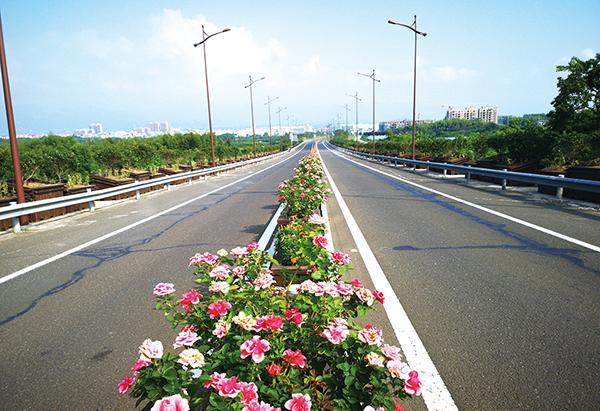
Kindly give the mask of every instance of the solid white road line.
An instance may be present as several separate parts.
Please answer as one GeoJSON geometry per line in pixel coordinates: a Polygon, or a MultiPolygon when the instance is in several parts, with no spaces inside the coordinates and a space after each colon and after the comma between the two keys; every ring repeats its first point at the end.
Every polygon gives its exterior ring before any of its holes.
{"type": "Polygon", "coordinates": [[[598,252],[600,252],[600,247],[574,238],[534,224],[488,208],[436,190],[397,176],[392,174],[350,159],[345,156],[340,154],[335,151],[330,149],[328,145],[326,145],[327,150],[337,156],[345,160],[407,184],[417,187],[421,189],[480,210],[516,223],[553,236],[591,250],[598,252]]]}
{"type": "Polygon", "coordinates": [[[431,359],[399,300],[349,209],[321,157],[324,171],[329,181],[330,187],[333,192],[365,265],[376,289],[384,293],[385,299],[384,308],[409,365],[413,369],[417,370],[423,383],[422,396],[429,410],[458,410],[446,386],[431,359]]]}
{"type": "Polygon", "coordinates": [[[232,186],[266,171],[296,156],[302,150],[298,150],[296,153],[282,160],[263,169],[244,177],[227,184],[184,202],[138,221],[74,247],[63,252],[0,278],[0,284],[7,282],[31,271],[55,261],[107,239],[117,235],[178,209],[210,195],[232,186]]]}

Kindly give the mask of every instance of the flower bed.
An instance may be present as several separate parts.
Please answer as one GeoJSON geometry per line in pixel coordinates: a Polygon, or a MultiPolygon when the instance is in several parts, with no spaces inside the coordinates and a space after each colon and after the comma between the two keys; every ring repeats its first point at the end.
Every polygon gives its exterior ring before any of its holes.
{"type": "MultiPolygon", "coordinates": [[[[215,253],[199,253],[189,258],[198,285],[178,296],[172,283],[158,283],[154,289],[157,309],[163,311],[168,322],[179,331],[172,344],[177,353],[166,352],[161,341],[145,340],[139,347],[139,358],[117,389],[122,393],[128,392],[153,410],[187,410],[192,409],[260,411],[289,410],[347,410],[400,409],[395,400],[421,394],[421,385],[417,372],[411,370],[402,360],[399,348],[384,343],[381,330],[373,325],[359,326],[354,319],[363,315],[377,302],[385,302],[382,293],[365,288],[359,280],[343,281],[342,276],[349,268],[350,258],[344,253],[327,251],[320,216],[308,213],[314,206],[309,199],[306,204],[294,203],[293,209],[299,217],[286,228],[280,239],[293,238],[283,255],[290,259],[297,258],[310,267],[310,275],[321,280],[316,282],[309,278],[299,283],[292,278],[282,286],[276,284],[268,265],[277,261],[255,243],[215,253]]],[[[315,175],[321,172],[317,156],[302,161],[294,178],[305,172],[315,175]]],[[[325,183],[322,179],[313,182],[318,186],[325,183]]]]}

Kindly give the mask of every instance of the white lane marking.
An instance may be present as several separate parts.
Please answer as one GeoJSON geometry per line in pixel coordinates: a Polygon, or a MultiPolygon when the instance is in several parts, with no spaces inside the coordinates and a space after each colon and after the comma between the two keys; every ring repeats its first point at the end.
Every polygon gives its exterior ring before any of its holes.
{"type": "Polygon", "coordinates": [[[326,145],[327,150],[333,154],[345,160],[374,171],[389,177],[424,190],[466,205],[502,218],[544,233],[594,251],[600,252],[600,247],[574,238],[534,224],[488,208],[462,199],[419,184],[383,171],[373,167],[368,166],[348,158],[332,150],[326,145]]]}
{"type": "Polygon", "coordinates": [[[51,257],[0,278],[0,284],[4,283],[20,276],[40,267],[44,266],[83,249],[131,229],[154,219],[205,197],[234,185],[240,182],[248,179],[295,157],[301,150],[298,150],[297,152],[281,161],[256,172],[196,197],[131,224],[101,236],[51,257]]]}
{"type": "Polygon", "coordinates": [[[384,308],[410,367],[418,371],[423,383],[422,396],[429,410],[458,410],[446,386],[438,372],[399,300],[349,209],[321,157],[323,169],[328,179],[330,187],[333,192],[364,263],[376,289],[384,293],[385,299],[384,308]]]}

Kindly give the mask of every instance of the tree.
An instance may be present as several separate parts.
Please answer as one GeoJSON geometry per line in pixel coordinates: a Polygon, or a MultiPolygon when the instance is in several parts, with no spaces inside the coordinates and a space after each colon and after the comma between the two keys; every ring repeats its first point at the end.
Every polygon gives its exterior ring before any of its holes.
{"type": "Polygon", "coordinates": [[[559,92],[552,104],[555,108],[549,113],[550,125],[553,130],[560,133],[565,132],[576,132],[585,133],[596,132],[600,130],[600,52],[595,57],[585,61],[573,57],[567,66],[557,66],[557,72],[568,72],[567,76],[558,78],[557,84],[559,92]]]}

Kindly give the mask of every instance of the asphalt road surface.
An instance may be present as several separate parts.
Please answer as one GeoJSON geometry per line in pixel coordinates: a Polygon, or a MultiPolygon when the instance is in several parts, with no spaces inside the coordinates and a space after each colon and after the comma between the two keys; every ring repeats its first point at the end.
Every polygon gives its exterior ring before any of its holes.
{"type": "MultiPolygon", "coordinates": [[[[320,144],[320,152],[327,167],[450,392],[458,408],[471,410],[522,409],[597,409],[600,402],[600,278],[600,253],[585,248],[390,178],[340,157],[320,144]]],[[[598,212],[574,209],[540,202],[520,193],[468,187],[455,181],[445,181],[352,158],[350,159],[452,195],[595,245],[600,245],[600,216],[598,212]]]]}
{"type": "Polygon", "coordinates": [[[133,409],[134,401],[117,393],[117,385],[136,359],[138,346],[146,338],[158,339],[168,346],[175,336],[160,312],[153,311],[152,287],[159,281],[171,281],[181,291],[193,285],[191,271],[187,266],[188,257],[196,252],[231,248],[257,240],[277,207],[276,192],[278,182],[292,175],[292,169],[309,149],[305,145],[302,149],[262,164],[247,167],[189,186],[183,186],[145,198],[52,222],[17,236],[10,234],[0,237],[0,277],[29,265],[237,180],[286,158],[290,159],[262,173],[232,185],[155,219],[67,256],[0,285],[0,409],[13,410],[30,409],[51,410],[133,409]]]}

